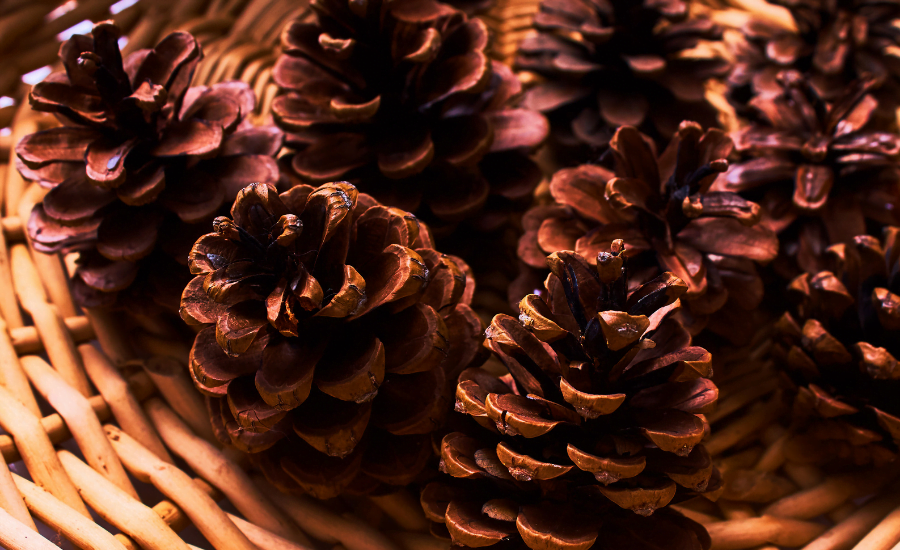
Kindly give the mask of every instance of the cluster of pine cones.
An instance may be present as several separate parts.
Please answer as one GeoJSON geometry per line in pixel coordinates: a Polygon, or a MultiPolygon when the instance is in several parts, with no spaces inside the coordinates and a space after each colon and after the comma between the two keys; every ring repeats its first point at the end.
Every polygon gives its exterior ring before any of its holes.
{"type": "Polygon", "coordinates": [[[268,118],[254,117],[255,93],[241,81],[191,87],[202,48],[182,31],[122,58],[116,25],[103,22],[59,48],[65,71],[52,74],[30,92],[32,108],[55,114],[62,125],[24,137],[16,148],[20,174],[48,190],[26,224],[31,241],[39,252],[78,254],[71,290],[81,305],[175,325],[192,343],[188,369],[208,405],[213,430],[223,445],[240,450],[277,488],[325,499],[348,494],[383,494],[412,484],[435,533],[461,548],[642,550],[654,548],[709,549],[705,528],[666,506],[692,498],[717,499],[725,484],[703,444],[718,396],[712,369],[719,349],[741,349],[762,332],[773,335],[771,357],[793,402],[790,429],[822,441],[835,468],[864,468],[896,460],[900,435],[900,146],[896,113],[900,103],[900,0],[769,0],[790,14],[793,26],[749,14],[746,25],[728,41],[706,7],[687,0],[544,0],[511,67],[491,58],[492,29],[477,15],[491,4],[421,0],[312,0],[309,15],[286,26],[272,77],[281,89],[268,118]]]}

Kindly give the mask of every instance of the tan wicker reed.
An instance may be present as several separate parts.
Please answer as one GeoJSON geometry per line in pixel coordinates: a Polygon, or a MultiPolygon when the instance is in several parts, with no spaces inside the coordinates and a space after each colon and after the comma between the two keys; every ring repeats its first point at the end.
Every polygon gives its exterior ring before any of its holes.
{"type": "MultiPolygon", "coordinates": [[[[223,550],[327,548],[353,550],[447,550],[449,543],[432,538],[412,493],[322,503],[309,498],[283,495],[247,469],[239,455],[220,448],[211,433],[203,405],[186,372],[183,345],[145,337],[143,347],[157,351],[149,361],[135,361],[129,338],[108,314],[77,311],[68,292],[66,260],[30,251],[20,223],[43,193],[20,178],[11,162],[15,140],[52,122],[28,110],[21,75],[55,62],[57,34],[83,20],[107,20],[112,0],[71,2],[73,9],[48,22],[45,17],[60,4],[57,0],[3,0],[0,4],[0,94],[16,102],[0,110],[0,170],[0,429],[0,454],[0,546],[13,550],[40,550],[57,548],[174,550],[194,547],[223,550]]],[[[756,357],[747,358],[720,377],[720,408],[708,417],[714,432],[707,444],[729,482],[717,503],[701,500],[679,504],[678,509],[707,526],[717,550],[803,547],[809,550],[898,550],[900,541],[900,494],[896,467],[847,476],[827,476],[803,459],[790,432],[778,422],[788,412],[770,365],[765,365],[765,335],[761,335],[756,357]]],[[[207,84],[234,77],[252,83],[260,100],[260,113],[265,113],[275,92],[270,76],[282,24],[307,9],[299,0],[181,0],[177,2],[142,0],[113,16],[128,35],[127,50],[151,45],[167,31],[178,28],[192,31],[202,41],[206,56],[197,73],[197,82],[207,84]]],[[[502,1],[486,16],[495,28],[514,29],[498,43],[498,56],[511,56],[512,44],[525,35],[536,5],[532,0],[502,1]]]]}
{"type": "Polygon", "coordinates": [[[540,6],[540,0],[496,0],[486,13],[481,16],[492,32],[492,40],[491,49],[494,57],[507,64],[512,64],[519,42],[536,32],[532,28],[532,21],[540,6]]]}

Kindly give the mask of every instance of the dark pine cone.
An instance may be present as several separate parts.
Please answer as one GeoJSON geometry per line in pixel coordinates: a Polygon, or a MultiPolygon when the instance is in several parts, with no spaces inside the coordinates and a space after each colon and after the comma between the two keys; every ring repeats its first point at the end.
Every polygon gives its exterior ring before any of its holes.
{"type": "Polygon", "coordinates": [[[292,169],[304,180],[315,183],[346,178],[384,203],[413,212],[444,234],[462,220],[474,220],[481,230],[493,230],[504,224],[511,212],[525,210],[542,174],[526,153],[543,142],[549,129],[545,118],[537,112],[511,107],[521,93],[521,85],[509,68],[487,57],[488,32],[484,23],[446,4],[430,0],[367,1],[312,0],[313,20],[293,21],[282,34],[284,52],[274,66],[273,79],[286,93],[275,100],[272,111],[279,126],[288,132],[288,143],[298,150],[291,160],[292,169]]]}
{"type": "Polygon", "coordinates": [[[893,22],[900,18],[900,2],[895,0],[768,0],[774,4],[784,6],[793,17],[797,30],[788,30],[752,20],[742,31],[745,41],[738,50],[735,67],[730,76],[731,98],[738,109],[742,109],[754,96],[780,93],[777,74],[784,69],[794,69],[808,77],[817,94],[830,102],[837,102],[853,81],[872,79],[877,85],[876,95],[879,101],[878,120],[892,128],[896,125],[894,111],[900,104],[900,67],[893,52],[900,46],[900,33],[893,22]]]}
{"type": "Polygon", "coordinates": [[[517,68],[536,72],[547,80],[528,91],[524,104],[549,115],[555,139],[562,146],[586,145],[575,162],[586,162],[592,149],[606,146],[618,125],[632,125],[662,143],[673,135],[683,119],[698,120],[706,126],[716,126],[716,110],[705,98],[705,83],[709,78],[727,75],[730,64],[712,48],[702,54],[689,51],[704,42],[721,40],[721,32],[708,18],[689,16],[687,2],[680,0],[544,0],[533,22],[539,33],[522,41],[516,61],[517,68]]]}
{"type": "MultiPolygon", "coordinates": [[[[706,323],[710,315],[720,312],[719,320],[710,323],[711,330],[724,333],[733,340],[752,335],[753,330],[744,330],[738,323],[758,306],[763,296],[763,285],[754,262],[768,262],[776,256],[778,243],[774,233],[759,224],[759,206],[732,193],[708,191],[718,174],[726,170],[733,143],[722,131],[715,129],[704,131],[696,123],[683,122],[667,149],[657,158],[652,147],[634,127],[619,128],[610,143],[613,171],[597,165],[586,165],[557,171],[549,187],[557,204],[535,207],[525,215],[523,222],[526,232],[520,240],[519,255],[531,268],[543,268],[545,254],[558,250],[574,250],[586,258],[594,259],[616,238],[625,238],[635,277],[630,283],[638,285],[664,271],[671,271],[687,284],[685,299],[690,308],[691,331],[696,334],[706,323]]],[[[513,291],[521,292],[519,284],[513,291]]]]}
{"type": "Polygon", "coordinates": [[[488,345],[510,372],[499,378],[482,369],[466,369],[459,378],[456,408],[479,423],[467,434],[456,431],[444,437],[441,447],[442,470],[454,478],[434,482],[425,488],[420,498],[428,518],[445,524],[454,543],[465,548],[498,544],[497,548],[642,550],[651,548],[708,549],[710,542],[704,528],[672,511],[659,508],[697,494],[714,493],[722,485],[718,472],[701,442],[707,430],[702,414],[715,407],[719,391],[711,380],[711,355],[703,348],[691,346],[691,336],[672,315],[688,286],[668,271],[629,293],[624,245],[619,239],[591,265],[575,252],[556,252],[547,259],[552,272],[541,295],[529,295],[521,301],[519,318],[498,314],[486,332],[488,345]]]}
{"type": "MultiPolygon", "coordinates": [[[[754,110],[752,123],[734,134],[736,148],[747,159],[731,167],[728,173],[716,182],[715,189],[739,193],[763,205],[763,224],[780,234],[783,256],[804,271],[815,272],[823,268],[818,262],[825,248],[832,243],[852,243],[855,236],[866,233],[879,234],[884,225],[900,224],[900,168],[896,162],[900,153],[900,136],[872,128],[871,119],[879,103],[871,93],[872,81],[852,83],[834,103],[827,103],[797,71],[784,71],[779,76],[781,91],[777,95],[759,96],[750,101],[754,110]]],[[[797,274],[797,267],[785,265],[788,280],[797,274]]]]}
{"type": "Polygon", "coordinates": [[[796,318],[787,312],[776,326],[779,343],[777,347],[783,365],[798,387],[795,403],[795,417],[808,420],[808,434],[827,443],[830,453],[856,463],[884,463],[896,457],[900,443],[900,369],[897,359],[900,353],[900,227],[887,227],[883,244],[870,235],[857,236],[851,244],[839,244],[829,247],[825,256],[827,271],[798,276],[790,285],[789,293],[798,303],[796,318]]]}
{"type": "MultiPolygon", "coordinates": [[[[247,84],[235,81],[190,88],[191,77],[202,56],[199,44],[188,32],[174,32],[163,39],[155,49],[135,51],[123,61],[117,42],[120,30],[110,22],[96,24],[91,35],[76,35],[62,43],[59,54],[66,71],[53,74],[32,89],[30,99],[33,109],[55,113],[64,126],[25,136],[17,145],[18,167],[24,177],[50,189],[42,203],[36,206],[27,225],[36,250],[49,253],[79,251],[81,256],[72,282],[74,295],[83,306],[114,305],[122,290],[145,303],[153,300],[175,312],[180,293],[187,281],[185,263],[190,246],[224,204],[230,203],[246,181],[278,181],[279,171],[274,156],[281,147],[282,134],[276,127],[253,127],[246,119],[255,106],[255,95],[247,84]]],[[[134,307],[134,299],[118,300],[118,305],[134,307]]]]}
{"type": "Polygon", "coordinates": [[[410,214],[381,205],[345,181],[317,187],[299,185],[280,195],[265,184],[252,184],[239,193],[229,217],[216,218],[213,232],[199,239],[190,254],[190,270],[196,276],[183,292],[181,315],[188,323],[208,325],[197,334],[190,357],[190,368],[196,385],[207,397],[214,429],[222,441],[248,453],[270,480],[284,490],[302,490],[322,499],[335,496],[351,486],[360,491],[377,488],[378,484],[403,485],[415,478],[432,454],[429,434],[440,426],[453,390],[452,383],[463,368],[484,358],[478,347],[482,325],[468,306],[473,285],[463,261],[434,250],[429,230],[410,214]]]}

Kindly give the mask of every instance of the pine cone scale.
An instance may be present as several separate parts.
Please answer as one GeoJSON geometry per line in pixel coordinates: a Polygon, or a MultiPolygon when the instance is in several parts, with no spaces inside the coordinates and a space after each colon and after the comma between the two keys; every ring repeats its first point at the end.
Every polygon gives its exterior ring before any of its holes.
{"type": "Polygon", "coordinates": [[[368,339],[355,336],[352,345],[341,340],[339,345],[334,345],[324,354],[321,368],[317,369],[315,379],[316,387],[324,393],[342,401],[349,401],[363,403],[371,401],[377,394],[385,376],[385,347],[380,339],[372,335],[368,339]]]}
{"type": "Polygon", "coordinates": [[[68,224],[76,226],[80,225],[89,219],[99,210],[115,200],[116,194],[110,190],[99,188],[89,183],[86,178],[82,177],[72,181],[68,186],[56,186],[48,192],[43,201],[45,213],[63,224],[68,224]]]}
{"type": "Polygon", "coordinates": [[[120,207],[109,210],[98,228],[96,250],[109,260],[134,262],[149,255],[152,251],[156,243],[160,226],[163,222],[163,214],[156,209],[148,208],[135,209],[120,207]]]}

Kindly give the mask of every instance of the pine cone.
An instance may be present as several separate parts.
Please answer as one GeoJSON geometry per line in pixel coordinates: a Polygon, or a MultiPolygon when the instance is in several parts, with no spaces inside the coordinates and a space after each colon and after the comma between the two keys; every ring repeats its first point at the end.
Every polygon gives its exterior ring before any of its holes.
{"type": "Polygon", "coordinates": [[[770,0],[774,4],[785,7],[793,17],[797,30],[788,30],[753,20],[741,30],[745,41],[738,50],[734,70],[730,76],[731,98],[739,110],[756,95],[775,95],[781,92],[776,78],[783,69],[793,69],[803,72],[818,95],[830,102],[837,102],[845,93],[846,87],[855,81],[872,79],[877,85],[876,97],[879,101],[877,117],[892,128],[896,126],[894,110],[900,106],[900,75],[892,51],[900,45],[900,39],[893,24],[900,16],[900,3],[895,1],[871,0],[770,0]]]}
{"type": "Polygon", "coordinates": [[[549,115],[556,142],[563,146],[587,146],[576,162],[586,162],[592,149],[606,146],[618,125],[632,125],[661,142],[670,139],[683,119],[698,120],[706,126],[716,126],[717,111],[705,98],[705,81],[727,74],[730,64],[712,47],[700,53],[690,51],[703,43],[721,40],[721,30],[705,17],[689,16],[687,1],[613,0],[598,3],[590,0],[545,0],[533,21],[539,33],[521,42],[516,62],[517,68],[536,72],[547,80],[527,92],[524,105],[549,115]]]}
{"type": "Polygon", "coordinates": [[[728,173],[716,182],[715,189],[740,193],[764,206],[764,224],[780,234],[786,257],[794,258],[802,270],[814,272],[823,268],[816,262],[830,243],[851,243],[855,236],[867,232],[867,222],[881,226],[900,223],[900,170],[896,161],[900,155],[900,136],[872,128],[871,119],[879,103],[872,94],[873,81],[855,82],[836,102],[828,103],[816,91],[809,81],[795,71],[783,71],[779,77],[782,92],[773,96],[759,96],[750,101],[756,113],[752,123],[734,134],[736,148],[747,160],[732,166],[728,173]]]}
{"type": "MultiPolygon", "coordinates": [[[[519,243],[519,256],[533,268],[542,268],[544,254],[559,250],[574,250],[590,260],[608,248],[614,238],[624,238],[628,247],[626,253],[632,258],[633,284],[640,284],[664,271],[671,271],[687,284],[685,299],[690,308],[692,332],[696,334],[710,315],[720,311],[722,316],[736,320],[758,306],[763,296],[763,286],[754,262],[768,262],[776,256],[778,243],[774,233],[759,224],[759,206],[732,193],[708,191],[718,174],[726,170],[733,142],[718,129],[703,131],[697,123],[683,122],[667,149],[657,158],[652,148],[634,127],[619,128],[610,143],[610,154],[614,163],[614,172],[596,164],[557,171],[550,185],[556,204],[536,207],[527,213],[523,221],[526,231],[519,243]]],[[[751,333],[730,322],[710,323],[710,328],[737,340],[751,333]]]]}
{"type": "Polygon", "coordinates": [[[344,181],[315,188],[301,184],[280,195],[266,184],[254,184],[239,192],[229,217],[216,218],[213,232],[201,237],[191,250],[189,264],[195,277],[183,292],[181,314],[187,323],[207,325],[197,335],[189,358],[195,385],[207,396],[213,425],[221,440],[249,454],[273,482],[286,490],[304,490],[319,498],[332,498],[352,484],[362,489],[382,483],[404,486],[418,474],[432,454],[429,435],[441,422],[453,390],[451,383],[465,366],[484,359],[478,348],[482,325],[467,304],[473,289],[462,260],[436,252],[428,229],[409,213],[382,206],[344,181]]]}
{"type": "Polygon", "coordinates": [[[776,327],[779,338],[778,354],[789,374],[799,387],[795,402],[795,418],[809,418],[808,433],[829,443],[833,452],[856,463],[882,463],[895,459],[900,442],[900,369],[897,359],[900,352],[900,227],[887,227],[883,244],[870,235],[858,235],[851,245],[837,244],[829,247],[825,256],[829,270],[797,277],[790,285],[789,293],[798,303],[796,317],[786,312],[776,327]]]}
{"type": "Polygon", "coordinates": [[[542,175],[526,154],[545,139],[549,125],[540,113],[511,107],[521,93],[521,85],[508,67],[487,58],[488,32],[484,23],[448,5],[431,0],[398,0],[388,3],[377,0],[361,3],[344,0],[313,0],[314,21],[299,20],[290,24],[281,36],[284,49],[273,70],[273,79],[286,93],[275,99],[273,111],[276,121],[288,134],[288,143],[297,149],[290,166],[302,179],[315,183],[344,177],[384,203],[411,211],[438,230],[482,214],[476,222],[483,231],[500,228],[510,210],[525,209],[542,175]]]}
{"type": "Polygon", "coordinates": [[[486,332],[487,344],[510,372],[498,378],[481,369],[466,369],[458,379],[456,409],[482,425],[470,435],[457,431],[442,438],[441,469],[455,479],[427,485],[420,498],[428,518],[445,523],[454,544],[467,548],[520,540],[530,549],[561,548],[628,550],[662,547],[692,549],[709,548],[709,539],[702,527],[672,511],[659,509],[674,501],[719,490],[720,477],[701,441],[708,428],[701,414],[714,408],[719,392],[711,380],[711,356],[705,349],[691,346],[691,336],[671,315],[688,286],[668,271],[630,293],[628,289],[628,263],[621,240],[615,240],[609,252],[600,252],[595,266],[573,252],[555,252],[547,261],[552,273],[546,281],[546,292],[522,299],[519,318],[497,314],[486,332]]]}
{"type": "Polygon", "coordinates": [[[66,72],[54,73],[33,88],[29,99],[34,110],[56,113],[63,126],[25,136],[17,145],[18,167],[24,177],[50,190],[28,220],[28,230],[36,249],[48,253],[80,251],[79,265],[72,283],[75,296],[83,306],[113,305],[122,290],[177,310],[180,292],[186,282],[184,265],[193,240],[202,233],[200,222],[208,223],[226,201],[230,202],[246,181],[278,181],[279,171],[273,156],[281,147],[282,133],[274,127],[253,128],[246,119],[255,106],[255,95],[247,84],[235,81],[189,88],[192,76],[202,54],[196,39],[186,32],[171,33],[154,49],[137,51],[123,60],[117,42],[121,32],[112,22],[95,24],[91,36],[76,35],[62,43],[59,54],[66,72]]]}

